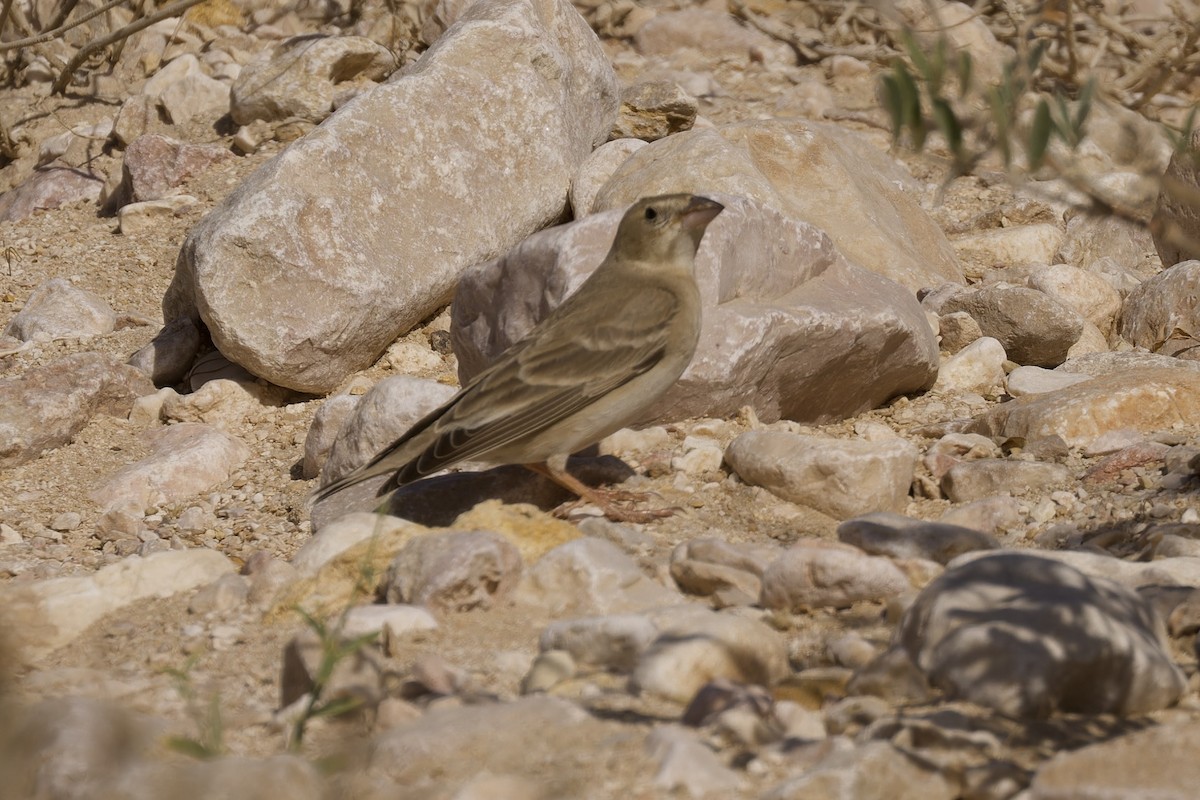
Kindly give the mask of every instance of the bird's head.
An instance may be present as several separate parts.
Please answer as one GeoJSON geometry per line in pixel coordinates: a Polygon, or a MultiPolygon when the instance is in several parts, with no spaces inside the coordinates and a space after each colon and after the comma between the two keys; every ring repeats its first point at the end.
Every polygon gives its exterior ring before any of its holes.
{"type": "Polygon", "coordinates": [[[690,265],[707,226],[725,207],[705,197],[686,194],[672,194],[641,199],[628,209],[620,223],[614,244],[614,253],[620,257],[636,261],[674,262],[681,257],[690,265]]]}

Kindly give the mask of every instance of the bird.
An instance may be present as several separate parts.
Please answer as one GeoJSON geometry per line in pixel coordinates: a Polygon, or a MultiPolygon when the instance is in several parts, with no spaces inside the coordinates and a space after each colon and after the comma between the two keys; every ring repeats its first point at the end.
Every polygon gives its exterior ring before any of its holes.
{"type": "Polygon", "coordinates": [[[701,298],[694,274],[694,259],[706,228],[725,207],[711,198],[687,194],[670,194],[639,199],[624,213],[607,256],[580,288],[445,403],[415,423],[405,434],[347,476],[319,488],[313,495],[317,503],[350,486],[390,472],[378,496],[467,460],[497,464],[520,464],[547,477],[581,499],[599,506],[611,520],[643,522],[669,515],[669,510],[648,512],[617,506],[612,499],[629,493],[607,492],[587,486],[566,471],[567,457],[635,421],[679,379],[694,355],[701,329],[701,298]]]}

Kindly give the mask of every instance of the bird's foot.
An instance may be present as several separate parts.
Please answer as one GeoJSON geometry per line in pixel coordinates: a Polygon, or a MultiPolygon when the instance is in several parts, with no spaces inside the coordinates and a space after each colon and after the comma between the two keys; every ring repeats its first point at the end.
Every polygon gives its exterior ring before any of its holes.
{"type": "Polygon", "coordinates": [[[555,509],[553,513],[561,518],[565,518],[574,510],[585,504],[591,504],[600,508],[606,517],[614,521],[636,523],[646,523],[671,516],[681,509],[675,508],[667,508],[648,510],[633,509],[617,503],[632,504],[646,501],[650,494],[646,492],[637,492],[621,489],[605,489],[587,486],[563,469],[555,469],[544,463],[531,463],[524,466],[549,478],[578,496],[577,500],[567,502],[555,509]]]}
{"type": "Polygon", "coordinates": [[[649,498],[651,493],[630,491],[619,489],[599,489],[590,487],[589,496],[582,496],[578,499],[562,504],[553,511],[555,515],[565,519],[574,511],[585,505],[593,505],[601,509],[605,517],[613,521],[645,524],[672,516],[681,509],[672,507],[651,509],[641,509],[629,507],[634,503],[643,502],[649,498]]]}

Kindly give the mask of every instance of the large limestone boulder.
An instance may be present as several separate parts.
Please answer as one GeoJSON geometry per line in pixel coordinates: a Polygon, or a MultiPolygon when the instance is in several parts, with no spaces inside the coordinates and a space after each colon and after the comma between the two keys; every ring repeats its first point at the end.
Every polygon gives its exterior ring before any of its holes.
{"type": "Polygon", "coordinates": [[[690,130],[652,143],[633,154],[615,172],[593,202],[593,212],[626,206],[642,196],[674,192],[705,194],[720,192],[752,198],[823,230],[849,259],[912,290],[965,280],[953,248],[941,230],[913,197],[918,187],[907,172],[864,137],[846,129],[805,120],[760,120],[721,127],[690,130]]]}
{"type": "MultiPolygon", "coordinates": [[[[937,376],[937,342],[914,293],[849,261],[820,230],[750,199],[714,194],[727,207],[707,229],[695,262],[703,305],[702,335],[693,361],[680,380],[647,414],[643,422],[730,415],[749,404],[765,422],[783,418],[810,421],[839,419],[873,408],[895,395],[928,388],[937,376]]],[[[453,305],[451,335],[464,383],[533,327],[586,279],[607,254],[623,211],[616,209],[536,234],[500,259],[465,272],[453,305]]]]}
{"type": "Polygon", "coordinates": [[[615,77],[596,37],[566,0],[479,0],[419,60],[342,109],[252,175],[190,233],[181,250],[163,311],[167,321],[186,315],[203,320],[220,352],[261,378],[305,392],[333,390],[346,375],[371,363],[391,341],[448,301],[461,270],[499,255],[524,237],[564,216],[571,177],[593,148],[604,141],[617,115],[618,91],[615,77]]]}

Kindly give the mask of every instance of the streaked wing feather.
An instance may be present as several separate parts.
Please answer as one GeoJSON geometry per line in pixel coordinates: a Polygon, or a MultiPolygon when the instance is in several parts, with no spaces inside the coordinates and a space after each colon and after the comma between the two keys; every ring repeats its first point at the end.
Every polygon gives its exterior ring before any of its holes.
{"type": "Polygon", "coordinates": [[[660,360],[665,349],[670,321],[678,307],[677,297],[664,289],[651,289],[630,300],[616,320],[611,312],[590,331],[538,336],[527,346],[511,352],[472,383],[436,425],[446,429],[420,456],[409,463],[397,477],[399,485],[460,462],[479,457],[564,420],[630,380],[650,370],[660,360]],[[469,427],[463,425],[469,420],[477,423],[469,427]]]}

